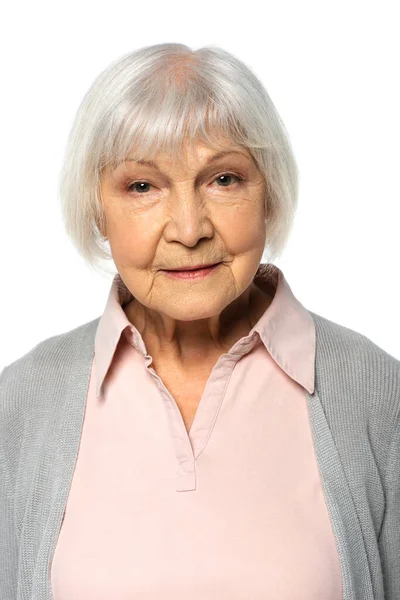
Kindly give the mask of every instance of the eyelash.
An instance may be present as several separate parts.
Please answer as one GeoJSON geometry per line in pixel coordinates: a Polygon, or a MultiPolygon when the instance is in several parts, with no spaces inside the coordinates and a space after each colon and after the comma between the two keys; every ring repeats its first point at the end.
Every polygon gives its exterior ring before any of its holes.
{"type": "MultiPolygon", "coordinates": [[[[215,181],[220,177],[228,175],[237,179],[237,183],[243,181],[243,177],[242,177],[237,174],[228,172],[225,172],[220,174],[213,180],[215,181]]],[[[129,193],[134,193],[133,186],[138,183],[149,183],[148,181],[144,180],[136,180],[132,182],[126,187],[126,188],[129,193]]],[[[139,195],[147,195],[145,194],[149,192],[136,192],[138,196],[139,195]]],[[[217,186],[223,188],[228,188],[232,186],[230,186],[217,186]]]]}

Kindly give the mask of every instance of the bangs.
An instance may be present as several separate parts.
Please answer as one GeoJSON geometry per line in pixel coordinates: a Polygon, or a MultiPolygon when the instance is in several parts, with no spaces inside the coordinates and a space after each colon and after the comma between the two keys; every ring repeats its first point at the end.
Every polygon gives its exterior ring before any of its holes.
{"type": "Polygon", "coordinates": [[[178,162],[182,157],[184,148],[193,148],[196,143],[200,142],[211,148],[220,149],[230,146],[238,146],[248,148],[258,148],[262,143],[258,140],[250,137],[244,133],[253,129],[247,122],[247,128],[243,124],[249,115],[241,111],[239,103],[229,102],[228,98],[216,100],[204,85],[190,79],[183,90],[173,79],[168,86],[147,86],[141,93],[140,102],[130,103],[126,98],[110,119],[110,125],[107,129],[104,141],[101,145],[103,152],[99,162],[101,168],[109,165],[114,168],[129,157],[134,160],[154,160],[157,154],[164,153],[178,162]]]}

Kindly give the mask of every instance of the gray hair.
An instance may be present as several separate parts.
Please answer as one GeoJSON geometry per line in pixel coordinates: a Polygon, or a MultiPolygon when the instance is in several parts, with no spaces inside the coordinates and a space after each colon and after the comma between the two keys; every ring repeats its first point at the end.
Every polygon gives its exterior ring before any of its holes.
{"type": "Polygon", "coordinates": [[[281,254],[289,235],[297,206],[298,190],[298,170],[287,131],[271,99],[260,81],[250,68],[226,50],[213,45],[194,50],[183,44],[175,43],[162,43],[141,48],[125,55],[111,63],[95,80],[85,95],[78,109],[67,142],[59,182],[62,216],[67,233],[80,254],[92,268],[107,272],[100,261],[112,259],[107,239],[102,235],[105,225],[100,194],[101,175],[106,166],[115,166],[129,157],[133,157],[132,148],[136,148],[135,157],[150,160],[159,152],[165,152],[178,161],[184,138],[191,144],[198,140],[212,147],[218,144],[220,134],[234,144],[247,148],[264,177],[266,185],[266,247],[269,263],[281,254]]]}

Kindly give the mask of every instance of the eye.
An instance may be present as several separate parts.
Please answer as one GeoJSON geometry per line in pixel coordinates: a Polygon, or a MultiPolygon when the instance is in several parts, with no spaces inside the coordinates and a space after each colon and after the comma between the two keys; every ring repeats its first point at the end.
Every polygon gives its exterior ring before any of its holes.
{"type": "MultiPolygon", "coordinates": [[[[152,187],[150,183],[144,180],[138,180],[129,184],[126,188],[128,192],[135,192],[139,194],[144,194],[150,190],[146,186],[152,187]]],[[[231,173],[223,173],[217,177],[214,181],[218,181],[223,185],[218,185],[218,187],[230,187],[230,179],[235,178],[237,182],[242,181],[243,178],[238,175],[231,173]]]]}
{"type": "Polygon", "coordinates": [[[223,173],[216,178],[215,181],[219,181],[223,185],[218,187],[229,187],[229,181],[231,178],[235,178],[238,182],[242,180],[243,179],[239,176],[235,174],[231,173],[223,173]]]}
{"type": "Polygon", "coordinates": [[[127,186],[127,191],[130,192],[138,192],[139,194],[148,191],[148,190],[143,188],[142,186],[150,186],[152,185],[145,181],[136,181],[127,186]],[[137,188],[136,187],[136,186],[141,186],[137,188]]]}

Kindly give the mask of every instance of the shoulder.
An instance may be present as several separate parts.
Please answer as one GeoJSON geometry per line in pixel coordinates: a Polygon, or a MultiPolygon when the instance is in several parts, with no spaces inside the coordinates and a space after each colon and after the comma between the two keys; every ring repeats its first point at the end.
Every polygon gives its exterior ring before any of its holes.
{"type": "Polygon", "coordinates": [[[0,375],[0,462],[4,464],[7,472],[16,475],[22,450],[25,446],[28,456],[39,456],[34,449],[43,443],[51,427],[56,427],[57,419],[62,419],[63,411],[69,400],[66,390],[70,389],[71,382],[75,385],[81,385],[85,375],[88,371],[93,357],[95,335],[100,317],[66,332],[44,339],[21,357],[4,367],[0,375]]]}
{"type": "Polygon", "coordinates": [[[355,427],[364,424],[371,434],[390,436],[400,417],[400,361],[362,333],[330,320],[308,310],[314,320],[316,332],[315,385],[325,411],[331,422],[343,425],[344,430],[350,423],[355,427]]]}
{"type": "Polygon", "coordinates": [[[82,355],[86,349],[89,355],[94,343],[95,334],[100,317],[65,332],[52,336],[41,341],[30,350],[20,357],[4,367],[0,374],[0,417],[4,418],[6,412],[24,409],[24,405],[28,398],[34,396],[37,386],[46,387],[47,382],[51,382],[53,375],[62,377],[63,373],[68,374],[69,368],[80,352],[82,355]]]}
{"type": "Polygon", "coordinates": [[[10,383],[15,380],[15,376],[24,373],[28,373],[31,369],[35,370],[43,368],[48,368],[52,363],[56,363],[62,359],[62,355],[67,354],[79,349],[80,343],[86,339],[94,340],[94,337],[100,317],[83,324],[66,332],[52,336],[41,341],[30,350],[14,361],[4,367],[0,375],[0,387],[10,383]]]}
{"type": "MultiPolygon", "coordinates": [[[[355,373],[357,369],[369,367],[372,375],[384,374],[391,375],[400,382],[400,361],[365,335],[355,330],[328,319],[312,311],[308,311],[314,320],[316,331],[316,348],[317,358],[324,362],[330,361],[331,365],[341,367],[348,371],[355,373]]],[[[369,383],[373,383],[374,380],[369,379],[369,383]]]]}

